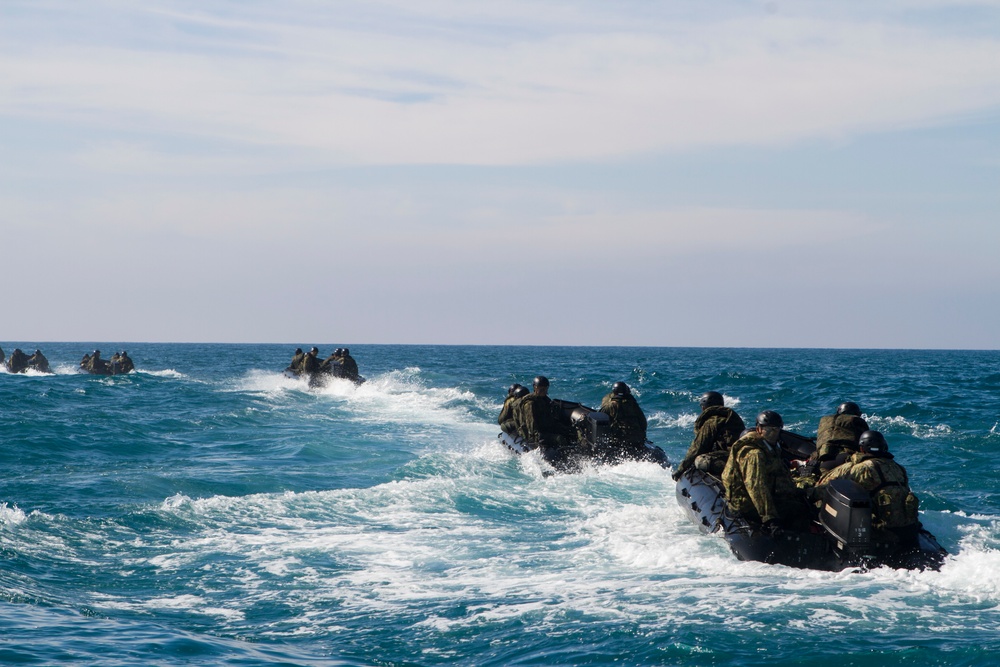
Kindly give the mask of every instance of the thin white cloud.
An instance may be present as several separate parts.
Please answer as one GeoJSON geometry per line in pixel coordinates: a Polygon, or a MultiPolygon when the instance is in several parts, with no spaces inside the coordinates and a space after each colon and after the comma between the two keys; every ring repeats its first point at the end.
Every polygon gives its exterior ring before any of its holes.
{"type": "MultiPolygon", "coordinates": [[[[64,45],[29,46],[23,39],[4,49],[0,67],[0,113],[135,133],[154,132],[310,151],[327,164],[515,164],[611,158],[704,146],[766,145],[932,123],[1000,107],[1000,40],[937,33],[933,27],[763,13],[729,20],[706,17],[636,17],[603,9],[596,17],[575,14],[566,6],[545,9],[519,33],[512,26],[528,16],[522,5],[441,18],[452,3],[423,3],[401,20],[381,28],[357,5],[348,4],[337,18],[309,3],[298,7],[318,12],[316,23],[279,21],[273,16],[210,14],[145,14],[141,23],[152,35],[149,47],[134,36],[107,44],[87,41],[87,30],[64,45]],[[173,48],[162,45],[162,33],[195,23],[210,34],[195,39],[183,34],[173,48]],[[471,33],[497,34],[493,40],[473,41],[460,29],[465,21],[471,33]],[[598,30],[597,19],[605,19],[607,30],[598,30]]],[[[40,18],[29,12],[14,23],[29,28],[40,18]]],[[[391,15],[392,5],[381,5],[382,15],[391,15]]]]}

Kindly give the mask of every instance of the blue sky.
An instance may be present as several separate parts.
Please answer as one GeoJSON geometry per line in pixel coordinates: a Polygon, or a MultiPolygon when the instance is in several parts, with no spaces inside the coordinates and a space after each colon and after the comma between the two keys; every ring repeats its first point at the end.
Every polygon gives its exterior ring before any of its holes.
{"type": "Polygon", "coordinates": [[[965,348],[997,349],[1000,303],[1000,2],[694,2],[223,2],[7,1],[0,8],[0,275],[7,300],[0,335],[5,340],[54,340],[717,346],[965,348]]]}

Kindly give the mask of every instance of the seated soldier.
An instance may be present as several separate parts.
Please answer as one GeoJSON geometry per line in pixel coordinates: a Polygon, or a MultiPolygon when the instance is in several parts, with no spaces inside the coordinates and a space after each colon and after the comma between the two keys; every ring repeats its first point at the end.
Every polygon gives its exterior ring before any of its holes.
{"type": "Polygon", "coordinates": [[[797,488],[781,453],[780,438],[783,420],[777,412],[766,410],[758,415],[755,429],[734,442],[722,476],[728,506],[733,513],[773,534],[780,529],[808,530],[813,512],[802,491],[797,488]]]}
{"type": "Polygon", "coordinates": [[[648,423],[646,417],[627,384],[621,381],[614,383],[611,392],[602,399],[600,412],[607,414],[610,420],[611,442],[614,451],[608,453],[611,460],[617,460],[623,457],[641,457],[645,452],[645,447],[648,423]]]}
{"type": "Polygon", "coordinates": [[[858,450],[846,462],[824,474],[817,486],[818,490],[835,479],[848,478],[868,491],[872,502],[872,524],[876,539],[903,547],[916,546],[920,525],[918,518],[919,501],[909,488],[907,471],[894,460],[883,435],[879,431],[868,430],[859,437],[858,450]]]}
{"type": "Polygon", "coordinates": [[[356,362],[350,354],[349,348],[342,348],[341,353],[340,363],[342,371],[342,376],[352,381],[357,382],[359,375],[359,370],[356,362]]]}
{"type": "Polygon", "coordinates": [[[7,370],[11,373],[23,373],[27,368],[28,357],[19,348],[15,348],[5,363],[7,370]]]}
{"type": "Polygon", "coordinates": [[[508,390],[508,394],[505,400],[498,418],[498,422],[503,432],[514,436],[518,436],[516,421],[514,417],[516,403],[530,392],[520,384],[515,383],[510,386],[508,390]]]}
{"type": "Polygon", "coordinates": [[[816,450],[799,472],[799,476],[817,476],[840,465],[858,450],[858,441],[862,433],[869,429],[869,424],[862,418],[860,406],[852,402],[846,402],[839,405],[835,414],[822,417],[818,426],[816,450]]]}
{"type": "Polygon", "coordinates": [[[533,391],[519,400],[517,412],[522,436],[530,446],[539,447],[547,460],[556,463],[565,461],[571,453],[575,433],[569,420],[548,396],[549,382],[545,376],[537,376],[533,382],[533,391]]]}
{"type": "Polygon", "coordinates": [[[297,374],[301,372],[303,360],[304,360],[305,354],[301,348],[297,347],[294,351],[293,356],[287,370],[297,374]]]}
{"type": "Polygon", "coordinates": [[[310,350],[303,358],[301,366],[301,373],[312,374],[320,370],[320,362],[318,359],[319,350],[314,345],[310,350]]]}
{"type": "Polygon", "coordinates": [[[127,352],[123,350],[120,354],[119,358],[120,368],[120,373],[126,374],[132,372],[134,369],[134,364],[132,360],[129,356],[127,352]]]}
{"type": "Polygon", "coordinates": [[[49,373],[51,372],[47,358],[42,353],[39,349],[36,349],[31,357],[28,358],[27,362],[27,367],[32,368],[37,371],[45,373],[49,373]]]}
{"type": "Polygon", "coordinates": [[[722,394],[711,390],[701,396],[699,402],[702,411],[694,425],[695,436],[685,456],[672,476],[676,482],[684,472],[693,465],[714,475],[720,475],[729,456],[730,446],[739,439],[745,428],[742,418],[733,410],[725,406],[722,394]]]}
{"type": "Polygon", "coordinates": [[[101,353],[99,349],[95,349],[91,355],[88,363],[87,370],[96,373],[103,374],[107,372],[107,362],[100,357],[101,353]]]}

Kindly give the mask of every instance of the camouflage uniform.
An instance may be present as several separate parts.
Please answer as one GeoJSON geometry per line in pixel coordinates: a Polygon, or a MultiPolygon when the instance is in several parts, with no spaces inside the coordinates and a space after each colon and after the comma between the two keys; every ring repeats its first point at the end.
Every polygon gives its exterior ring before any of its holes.
{"type": "Polygon", "coordinates": [[[810,459],[822,463],[835,461],[840,454],[850,455],[857,451],[857,443],[862,433],[869,430],[869,426],[863,418],[848,414],[830,415],[822,417],[818,426],[816,454],[810,459]]]}
{"type": "Polygon", "coordinates": [[[301,366],[301,372],[311,374],[320,370],[320,362],[316,353],[311,351],[304,355],[301,366]]]}
{"type": "Polygon", "coordinates": [[[908,476],[904,468],[893,460],[893,455],[887,452],[880,456],[859,452],[852,455],[848,461],[825,474],[821,479],[817,489],[836,479],[848,478],[869,492],[872,500],[873,526],[886,539],[892,541],[913,542],[920,525],[918,518],[919,501],[908,485],[908,476]]]}
{"type": "Polygon", "coordinates": [[[502,409],[498,418],[498,422],[502,431],[511,435],[518,435],[517,422],[515,418],[515,412],[518,402],[521,397],[511,394],[506,397],[502,409]]]}
{"type": "Polygon", "coordinates": [[[722,475],[728,505],[733,512],[751,521],[763,524],[772,521],[780,521],[787,527],[802,527],[809,522],[810,510],[801,492],[795,485],[781,454],[780,446],[771,446],[755,431],[739,439],[732,447],[729,458],[722,475]]]}
{"type": "Polygon", "coordinates": [[[523,397],[517,405],[516,415],[520,434],[528,441],[554,446],[567,446],[572,433],[572,428],[565,421],[561,412],[547,396],[532,393],[523,397]]]}
{"type": "Polygon", "coordinates": [[[345,354],[340,358],[340,363],[342,370],[342,377],[345,377],[353,381],[357,381],[359,377],[359,370],[356,362],[350,354],[345,354]]]}
{"type": "Polygon", "coordinates": [[[724,465],[728,457],[730,447],[737,441],[746,427],[741,417],[732,409],[722,406],[708,406],[701,414],[696,421],[694,426],[695,436],[684,458],[680,463],[674,474],[675,479],[679,478],[681,473],[692,466],[698,456],[705,454],[718,453],[719,464],[724,465]]]}
{"type": "Polygon", "coordinates": [[[632,394],[620,395],[615,395],[613,391],[603,398],[600,408],[600,412],[607,414],[610,419],[611,436],[613,443],[622,449],[630,451],[644,448],[646,439],[648,420],[632,394]]]}
{"type": "Polygon", "coordinates": [[[289,366],[290,369],[295,372],[301,372],[304,359],[305,353],[299,350],[293,356],[289,366]]]}

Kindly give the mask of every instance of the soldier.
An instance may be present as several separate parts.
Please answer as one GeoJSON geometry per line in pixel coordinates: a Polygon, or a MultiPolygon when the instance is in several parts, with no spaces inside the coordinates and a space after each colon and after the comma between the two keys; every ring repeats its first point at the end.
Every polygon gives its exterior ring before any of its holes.
{"type": "Polygon", "coordinates": [[[310,375],[316,372],[320,369],[320,362],[318,359],[319,350],[314,345],[307,354],[304,355],[301,365],[301,372],[310,375]]]}
{"type": "Polygon", "coordinates": [[[684,471],[694,465],[701,469],[716,475],[721,474],[729,455],[730,448],[746,428],[741,417],[730,408],[724,406],[723,394],[713,391],[707,391],[700,397],[699,402],[702,411],[694,426],[695,436],[685,456],[672,476],[676,482],[684,471]]]}
{"type": "Polygon", "coordinates": [[[728,506],[735,514],[763,527],[766,532],[773,534],[783,528],[807,530],[812,513],[803,494],[795,485],[789,470],[783,459],[779,443],[783,420],[777,412],[766,410],[758,414],[755,430],[748,433],[734,443],[722,475],[728,506]]]}
{"type": "Polygon", "coordinates": [[[503,432],[515,436],[518,434],[517,424],[514,417],[516,404],[519,400],[530,393],[528,389],[516,383],[509,386],[508,393],[498,418],[498,422],[503,432]]]}
{"type": "Polygon", "coordinates": [[[540,447],[546,459],[555,464],[565,462],[569,455],[572,444],[573,430],[568,420],[548,396],[549,380],[544,376],[537,376],[533,382],[533,392],[519,400],[516,412],[520,434],[527,442],[540,447]]]}
{"type": "Polygon", "coordinates": [[[614,450],[611,454],[613,459],[623,456],[640,456],[644,453],[648,423],[645,415],[625,382],[615,382],[611,392],[602,399],[600,412],[607,414],[610,419],[611,440],[614,450]]]}
{"type": "Polygon", "coordinates": [[[107,366],[107,362],[100,358],[101,353],[99,349],[95,349],[91,355],[86,369],[92,372],[101,374],[106,372],[107,366]]]}
{"type": "Polygon", "coordinates": [[[125,374],[132,372],[134,369],[134,364],[132,360],[129,356],[127,352],[123,350],[120,354],[120,373],[125,374]]]}
{"type": "Polygon", "coordinates": [[[909,488],[907,471],[894,460],[883,435],[879,431],[867,430],[859,437],[858,450],[846,462],[823,475],[817,489],[821,488],[835,479],[848,478],[867,490],[871,497],[873,518],[872,523],[877,539],[904,547],[915,546],[921,525],[918,519],[919,499],[909,488]]]}
{"type": "Polygon", "coordinates": [[[289,365],[288,369],[294,373],[299,373],[302,369],[302,365],[305,355],[302,349],[297,347],[294,351],[292,359],[289,365]]]}
{"type": "Polygon", "coordinates": [[[799,472],[800,476],[816,476],[834,468],[846,461],[850,456],[858,451],[858,442],[861,435],[870,428],[861,415],[861,409],[856,403],[846,402],[837,407],[836,414],[822,417],[818,427],[816,450],[799,472]]]}
{"type": "Polygon", "coordinates": [[[21,373],[25,371],[27,367],[27,357],[20,348],[15,348],[5,362],[7,369],[10,373],[21,373]]]}
{"type": "Polygon", "coordinates": [[[51,372],[47,358],[42,353],[39,349],[36,349],[31,357],[29,357],[26,363],[29,368],[33,368],[40,372],[47,373],[51,372]]]}
{"type": "Polygon", "coordinates": [[[341,352],[340,363],[342,370],[342,376],[354,382],[357,382],[359,375],[357,363],[351,355],[348,348],[342,348],[341,352]]]}
{"type": "Polygon", "coordinates": [[[1,347],[0,350],[0,363],[3,363],[5,359],[5,355],[1,347]]]}

